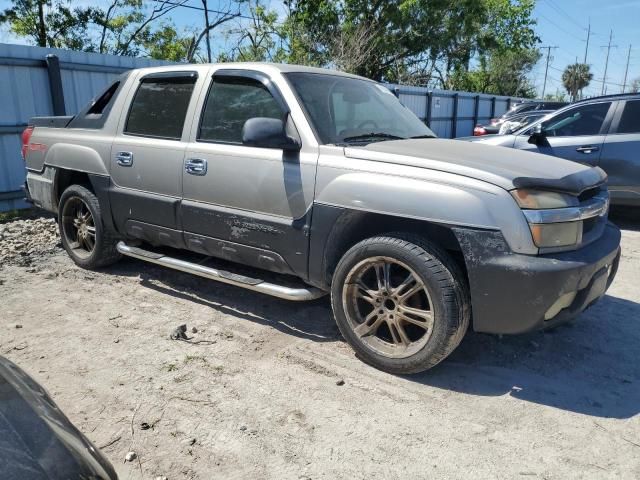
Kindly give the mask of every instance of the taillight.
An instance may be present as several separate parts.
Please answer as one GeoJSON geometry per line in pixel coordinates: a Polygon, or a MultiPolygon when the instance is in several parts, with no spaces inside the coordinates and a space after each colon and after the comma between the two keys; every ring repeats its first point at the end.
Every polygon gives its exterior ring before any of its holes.
{"type": "Polygon", "coordinates": [[[478,126],[474,128],[473,135],[476,136],[482,136],[486,134],[487,133],[485,129],[483,127],[479,126],[478,126]]]}
{"type": "Polygon", "coordinates": [[[26,160],[26,156],[29,145],[30,139],[34,130],[34,126],[30,125],[22,132],[22,148],[21,150],[23,159],[26,160]]]}

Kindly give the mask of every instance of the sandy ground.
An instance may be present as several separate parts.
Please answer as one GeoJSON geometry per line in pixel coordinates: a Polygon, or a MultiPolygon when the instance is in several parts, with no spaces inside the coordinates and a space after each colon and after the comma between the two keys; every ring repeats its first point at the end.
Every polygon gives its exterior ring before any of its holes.
{"type": "MultiPolygon", "coordinates": [[[[43,384],[70,418],[111,460],[122,479],[245,479],[412,479],[417,478],[640,479],[640,229],[630,224],[623,234],[623,256],[618,277],[606,297],[574,323],[551,332],[504,338],[469,333],[454,355],[430,372],[410,377],[396,377],[376,371],[360,362],[338,334],[326,299],[304,304],[290,303],[127,259],[99,273],[76,268],[59,247],[30,245],[18,256],[6,254],[0,261],[0,353],[16,362],[43,384]],[[192,343],[169,340],[171,330],[186,322],[192,343]],[[137,452],[139,461],[123,462],[129,450],[137,452]]],[[[10,240],[11,222],[1,226],[0,251],[17,250],[10,240]]]]}

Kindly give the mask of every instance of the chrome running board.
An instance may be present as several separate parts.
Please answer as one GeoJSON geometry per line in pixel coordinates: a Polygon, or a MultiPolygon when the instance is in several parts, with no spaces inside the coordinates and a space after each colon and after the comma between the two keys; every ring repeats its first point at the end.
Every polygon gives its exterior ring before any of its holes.
{"type": "Polygon", "coordinates": [[[304,301],[313,300],[323,296],[327,293],[315,287],[308,286],[301,288],[293,288],[266,282],[266,281],[237,274],[170,257],[162,254],[127,245],[121,241],[117,244],[117,251],[124,255],[159,265],[224,283],[233,285],[283,299],[295,301],[304,301]]]}

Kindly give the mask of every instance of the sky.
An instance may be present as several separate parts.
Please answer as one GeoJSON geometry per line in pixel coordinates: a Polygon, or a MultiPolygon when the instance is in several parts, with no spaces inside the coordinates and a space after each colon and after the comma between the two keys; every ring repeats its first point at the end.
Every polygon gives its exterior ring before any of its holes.
{"type": "MultiPolygon", "coordinates": [[[[613,31],[612,47],[610,51],[606,82],[606,93],[621,93],[629,49],[632,45],[627,85],[633,79],[640,77],[640,0],[537,0],[534,14],[538,23],[536,30],[542,42],[541,46],[560,47],[551,51],[546,89],[546,93],[555,93],[557,89],[562,90],[561,78],[562,72],[567,65],[575,62],[576,56],[581,63],[584,59],[588,26],[591,22],[591,33],[587,57],[587,61],[591,66],[594,79],[584,93],[589,96],[600,95],[602,91],[602,81],[604,77],[607,49],[602,47],[608,45],[610,32],[613,31]]],[[[538,64],[532,73],[532,80],[541,94],[544,81],[547,49],[543,49],[545,56],[538,64]]]]}
{"type": "MultiPolygon", "coordinates": [[[[613,32],[605,85],[605,93],[621,93],[630,44],[632,45],[627,85],[633,80],[640,77],[640,0],[537,0],[534,15],[537,22],[536,31],[541,40],[541,46],[559,47],[550,50],[549,66],[545,93],[563,92],[561,80],[562,71],[568,64],[584,60],[588,27],[591,23],[591,31],[587,55],[587,60],[594,74],[594,79],[584,93],[588,96],[600,95],[603,90],[603,79],[605,72],[605,64],[610,32],[613,32]]],[[[178,27],[191,28],[195,18],[201,23],[200,13],[192,9],[180,7],[173,11],[170,18],[178,27]]],[[[547,49],[542,49],[544,55],[531,74],[531,79],[541,96],[544,83],[547,49]]],[[[9,34],[5,29],[0,29],[0,42],[15,43],[25,43],[9,34]]],[[[96,4],[102,0],[72,0],[79,5],[96,4]]],[[[229,0],[210,0],[210,8],[215,9],[218,4],[226,5],[229,0]]],[[[282,1],[272,0],[270,6],[277,10],[282,9],[282,1]]],[[[11,4],[10,0],[0,0],[0,10],[11,4]]],[[[201,7],[201,0],[188,0],[189,5],[201,7]]],[[[218,38],[216,42],[218,46],[224,43],[224,39],[218,38]]]]}

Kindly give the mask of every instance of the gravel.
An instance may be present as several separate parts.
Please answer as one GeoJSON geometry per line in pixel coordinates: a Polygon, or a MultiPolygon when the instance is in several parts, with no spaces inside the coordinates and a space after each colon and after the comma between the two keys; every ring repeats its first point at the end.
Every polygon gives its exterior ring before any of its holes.
{"type": "Polygon", "coordinates": [[[3,246],[0,250],[0,265],[12,265],[29,266],[38,258],[44,257],[60,251],[60,241],[57,224],[53,218],[46,216],[34,218],[19,219],[0,224],[0,242],[3,246]]]}

